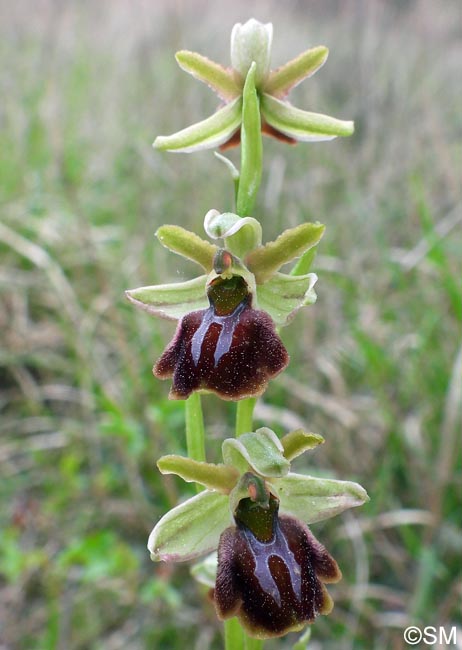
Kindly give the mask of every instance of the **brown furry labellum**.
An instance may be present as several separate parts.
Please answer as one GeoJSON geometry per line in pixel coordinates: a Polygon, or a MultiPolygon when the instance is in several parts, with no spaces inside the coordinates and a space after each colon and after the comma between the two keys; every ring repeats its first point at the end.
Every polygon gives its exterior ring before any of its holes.
{"type": "Polygon", "coordinates": [[[219,278],[207,289],[210,305],[208,309],[192,312],[181,319],[174,337],[154,367],[153,372],[160,379],[173,378],[170,397],[174,399],[186,399],[193,392],[199,390],[212,391],[225,400],[237,400],[263,394],[269,380],[283,370],[287,366],[289,358],[286,350],[275,330],[271,317],[265,312],[251,308],[251,296],[243,279],[237,276],[227,280],[219,278]]]}
{"type": "Polygon", "coordinates": [[[255,505],[248,498],[240,502],[235,518],[236,526],[226,529],[221,536],[218,549],[218,567],[215,589],[213,595],[218,616],[224,620],[236,615],[249,635],[260,638],[276,637],[300,629],[313,621],[318,614],[328,614],[332,609],[333,603],[323,583],[333,583],[341,579],[341,573],[336,562],[303,523],[292,517],[278,514],[278,501],[271,495],[268,509],[255,505]]]}

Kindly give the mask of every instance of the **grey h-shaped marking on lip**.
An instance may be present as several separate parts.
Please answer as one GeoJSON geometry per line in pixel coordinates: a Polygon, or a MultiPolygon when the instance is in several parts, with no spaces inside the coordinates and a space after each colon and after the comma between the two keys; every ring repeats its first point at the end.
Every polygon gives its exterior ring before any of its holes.
{"type": "Polygon", "coordinates": [[[199,327],[194,334],[191,341],[191,351],[193,362],[197,366],[201,354],[203,342],[208,330],[212,323],[216,323],[222,326],[217,342],[214,355],[214,366],[216,367],[223,355],[227,353],[231,347],[234,331],[239,321],[239,316],[246,306],[246,301],[242,301],[235,309],[232,313],[224,316],[216,316],[213,305],[210,306],[205,314],[199,327]]]}
{"type": "Polygon", "coordinates": [[[282,533],[278,521],[276,521],[274,538],[268,543],[258,541],[250,530],[244,525],[240,526],[241,530],[246,538],[255,561],[255,569],[254,574],[264,592],[268,594],[275,600],[279,607],[282,607],[281,595],[272,575],[269,566],[269,560],[272,555],[281,558],[289,571],[293,593],[300,602],[302,598],[301,589],[301,568],[289,547],[286,539],[282,533]]]}

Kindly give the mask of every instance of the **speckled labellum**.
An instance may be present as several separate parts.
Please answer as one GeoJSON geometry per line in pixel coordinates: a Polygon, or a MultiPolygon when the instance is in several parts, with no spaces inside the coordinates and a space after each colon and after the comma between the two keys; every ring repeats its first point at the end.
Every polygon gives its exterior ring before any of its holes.
{"type": "Polygon", "coordinates": [[[323,584],[340,581],[341,573],[335,561],[311,533],[305,524],[290,516],[278,515],[279,501],[271,494],[267,506],[246,498],[241,500],[234,515],[236,526],[228,528],[221,535],[218,551],[218,568],[214,596],[217,613],[222,620],[236,615],[249,635],[261,638],[282,636],[288,632],[298,630],[314,620],[318,614],[328,614],[332,608],[332,601],[323,584]]]}

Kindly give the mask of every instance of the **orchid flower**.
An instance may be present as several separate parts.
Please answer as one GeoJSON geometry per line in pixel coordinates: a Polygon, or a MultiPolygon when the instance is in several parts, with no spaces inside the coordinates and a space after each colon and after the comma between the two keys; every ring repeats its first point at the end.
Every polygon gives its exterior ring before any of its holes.
{"type": "Polygon", "coordinates": [[[330,140],[338,136],[350,136],[354,130],[353,122],[340,120],[321,114],[301,110],[291,105],[286,98],[290,90],[317,71],[326,61],[329,51],[324,45],[308,49],[284,65],[274,70],[270,70],[270,63],[273,28],[271,23],[263,24],[251,18],[243,25],[239,23],[234,26],[231,36],[231,68],[226,68],[200,54],[184,50],[177,53],[176,58],[181,68],[212,88],[224,103],[212,116],[169,136],[158,136],[153,144],[156,149],[178,152],[189,152],[218,147],[225,148],[239,144],[243,112],[243,94],[256,92],[259,100],[262,132],[287,142],[330,140]]]}
{"type": "Polygon", "coordinates": [[[162,474],[177,474],[185,480],[203,485],[206,489],[177,506],[161,518],[149,536],[148,547],[153,560],[176,561],[191,560],[219,548],[214,596],[215,604],[220,619],[237,615],[249,634],[263,638],[280,635],[299,629],[319,615],[329,613],[333,605],[323,583],[336,582],[342,577],[336,563],[308,529],[307,525],[334,516],[349,508],[361,505],[369,498],[361,486],[352,482],[318,478],[290,472],[290,461],[305,451],[313,448],[323,442],[322,436],[297,430],[285,435],[281,440],[267,427],[226,440],[222,444],[223,464],[205,463],[174,455],[163,456],[157,463],[162,474]]]}

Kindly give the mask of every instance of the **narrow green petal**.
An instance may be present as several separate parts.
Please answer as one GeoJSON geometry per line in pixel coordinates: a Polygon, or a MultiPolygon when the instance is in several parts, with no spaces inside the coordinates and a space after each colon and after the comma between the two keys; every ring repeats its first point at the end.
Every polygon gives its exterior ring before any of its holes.
{"type": "Polygon", "coordinates": [[[246,259],[247,266],[256,277],[257,284],[261,284],[268,281],[282,265],[300,256],[307,250],[316,245],[320,240],[325,230],[325,226],[318,222],[314,223],[306,223],[284,231],[274,242],[270,242],[256,249],[249,254],[246,259]]]}
{"type": "Polygon", "coordinates": [[[314,448],[323,443],[324,443],[324,438],[318,434],[306,432],[302,429],[297,429],[287,434],[281,439],[281,443],[284,449],[284,456],[290,461],[297,457],[306,451],[314,448]]]}
{"type": "Polygon", "coordinates": [[[359,506],[369,500],[367,493],[359,484],[353,482],[325,479],[291,473],[286,476],[270,482],[270,488],[280,500],[281,511],[292,515],[308,524],[323,520],[334,516],[350,508],[359,506]]]}
{"type": "Polygon", "coordinates": [[[148,286],[126,291],[125,293],[129,301],[137,307],[150,313],[171,320],[178,320],[188,313],[207,308],[209,304],[206,295],[205,289],[207,277],[208,276],[204,275],[189,281],[152,286],[148,286]]]}
{"type": "Polygon", "coordinates": [[[208,272],[212,271],[214,257],[218,249],[216,246],[205,240],[204,240],[194,233],[176,225],[163,225],[156,231],[156,235],[159,241],[162,245],[170,250],[179,254],[186,258],[196,262],[202,266],[208,272]]]}
{"type": "Polygon", "coordinates": [[[302,81],[315,73],[324,64],[327,59],[329,51],[327,47],[319,46],[305,51],[284,65],[271,72],[268,79],[263,88],[265,93],[278,97],[283,97],[294,87],[302,81]]]}
{"type": "Polygon", "coordinates": [[[284,455],[284,450],[278,437],[269,428],[263,427],[254,432],[241,435],[238,439],[232,438],[224,440],[222,447],[224,464],[233,466],[242,474],[250,470],[262,476],[269,477],[281,477],[288,473],[290,465],[284,455]]]}
{"type": "Polygon", "coordinates": [[[189,458],[176,455],[167,455],[160,458],[157,463],[158,468],[162,474],[175,474],[179,476],[186,482],[195,482],[200,484],[209,489],[228,494],[236,483],[239,475],[237,471],[232,467],[221,464],[220,465],[204,462],[200,462],[189,458]]]}
{"type": "Polygon", "coordinates": [[[253,209],[261,180],[262,170],[262,142],[259,98],[256,91],[256,64],[253,62],[247,75],[243,91],[241,138],[241,168],[236,203],[236,210],[240,217],[249,216],[253,209]]]}
{"type": "Polygon", "coordinates": [[[229,101],[241,94],[241,90],[237,85],[234,79],[232,72],[221,65],[198,53],[185,50],[176,53],[175,57],[180,67],[185,71],[206,84],[211,88],[225,101],[229,101]]]}
{"type": "Polygon", "coordinates": [[[226,142],[240,126],[242,115],[242,98],[240,96],[220,109],[210,117],[206,119],[169,136],[158,136],[153,145],[157,149],[165,151],[182,152],[193,152],[216,147],[226,142]]]}
{"type": "Polygon", "coordinates": [[[354,131],[354,123],[350,121],[344,121],[321,114],[304,111],[294,107],[290,104],[279,100],[265,93],[261,100],[261,112],[269,125],[288,136],[301,141],[316,141],[329,140],[339,136],[350,136],[354,131]]]}
{"type": "Polygon", "coordinates": [[[183,561],[196,558],[217,548],[220,536],[224,529],[231,524],[228,496],[207,490],[189,499],[171,510],[161,518],[149,536],[148,547],[152,560],[177,561],[183,561]]]}
{"type": "Polygon", "coordinates": [[[240,217],[233,213],[220,213],[216,210],[211,209],[206,215],[204,221],[204,228],[208,236],[212,239],[224,239],[226,249],[230,251],[239,258],[241,258],[250,251],[261,245],[262,237],[262,229],[260,223],[255,219],[251,217],[240,217]]]}
{"type": "Polygon", "coordinates": [[[316,294],[314,290],[314,286],[317,280],[316,274],[312,273],[300,276],[295,276],[279,273],[277,273],[266,282],[257,286],[257,295],[259,308],[267,312],[271,317],[277,326],[285,326],[292,320],[300,308],[309,304],[313,304],[316,300],[316,294]]]}

